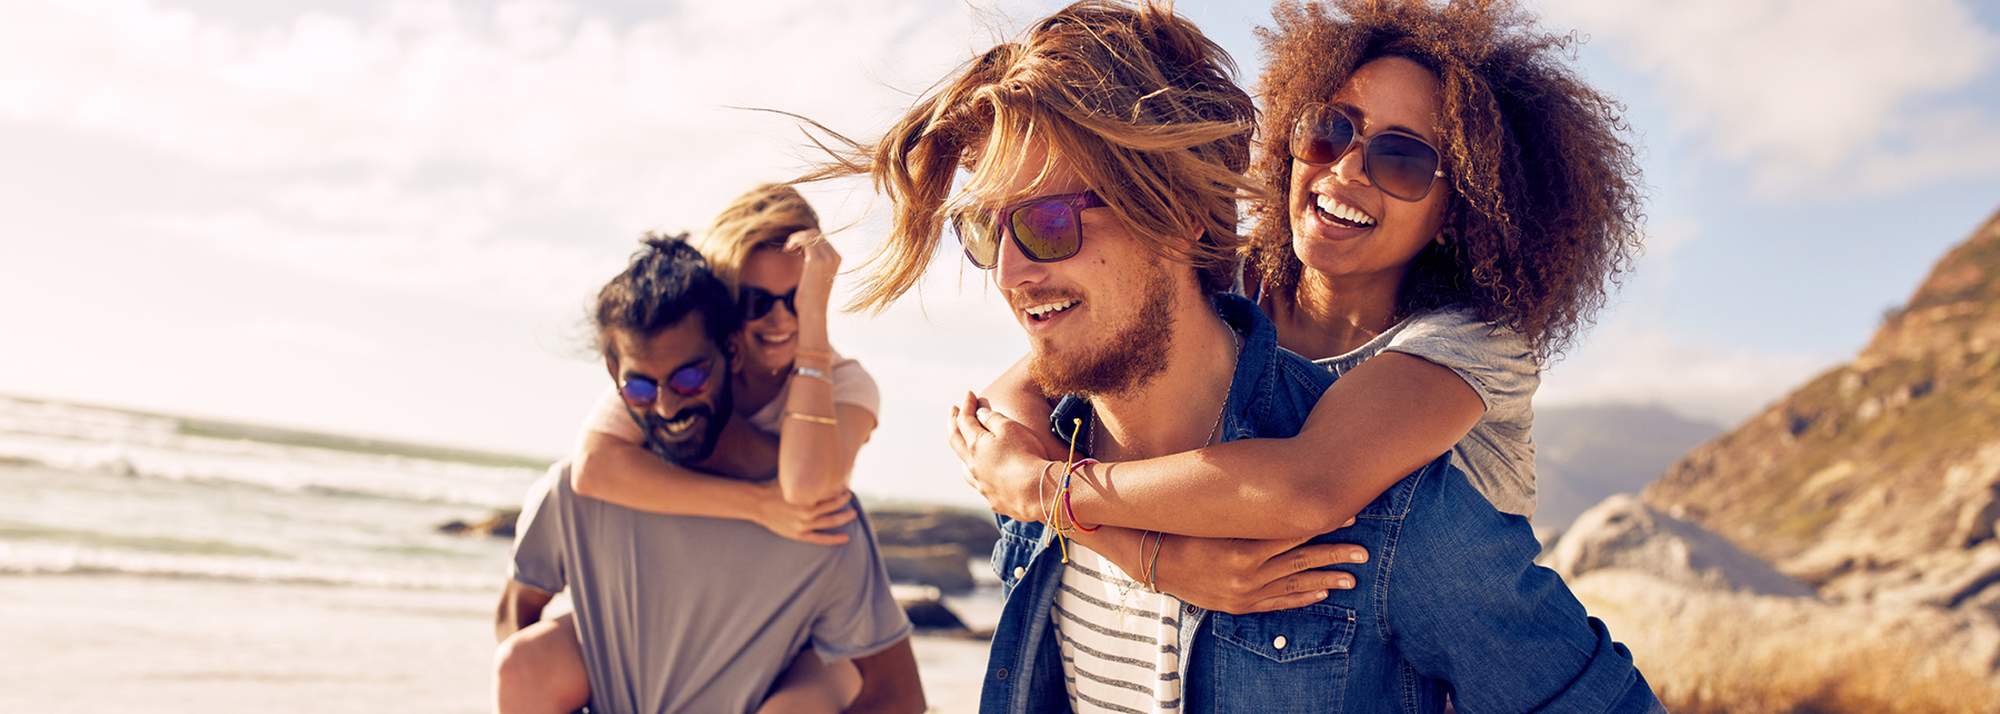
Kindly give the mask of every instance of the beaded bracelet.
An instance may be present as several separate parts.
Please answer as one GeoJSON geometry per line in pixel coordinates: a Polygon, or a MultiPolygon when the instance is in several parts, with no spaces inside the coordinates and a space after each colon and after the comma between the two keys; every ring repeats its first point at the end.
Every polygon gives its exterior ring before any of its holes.
{"type": "Polygon", "coordinates": [[[1065,514],[1072,525],[1083,532],[1089,533],[1097,531],[1103,525],[1085,527],[1075,516],[1071,499],[1070,481],[1073,474],[1083,466],[1100,463],[1092,458],[1086,458],[1070,464],[1063,477],[1061,492],[1065,514]]]}

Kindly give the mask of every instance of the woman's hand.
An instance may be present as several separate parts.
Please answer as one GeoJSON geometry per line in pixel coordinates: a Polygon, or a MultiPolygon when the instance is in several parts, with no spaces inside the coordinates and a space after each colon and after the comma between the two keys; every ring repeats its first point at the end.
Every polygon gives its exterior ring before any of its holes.
{"type": "MultiPolygon", "coordinates": [[[[1369,553],[1360,546],[1348,544],[1311,544],[1302,539],[1266,540],[1184,537],[1170,534],[1165,536],[1158,559],[1156,587],[1200,608],[1233,614],[1263,612],[1296,608],[1323,600],[1331,589],[1353,589],[1356,577],[1347,572],[1316,569],[1326,566],[1366,562],[1369,553]]],[[[1135,573],[1135,578],[1144,581],[1145,573],[1135,573]]]]}
{"type": "Polygon", "coordinates": [[[819,502],[807,505],[794,505],[786,501],[776,479],[757,485],[760,491],[759,510],[755,522],[781,537],[805,543],[831,546],[845,543],[850,538],[844,533],[830,532],[856,519],[858,513],[851,506],[852,494],[847,491],[819,502]]]}
{"type": "Polygon", "coordinates": [[[989,408],[969,391],[961,403],[953,406],[948,423],[948,443],[965,467],[967,480],[987,501],[995,513],[1023,522],[1041,522],[1045,516],[1041,499],[1054,493],[1055,483],[1044,484],[1044,470],[1053,472],[1050,464],[1059,464],[1060,455],[1051,457],[1045,453],[1044,443],[1033,428],[1009,418],[989,408]]]}
{"type": "Polygon", "coordinates": [[[808,229],[792,233],[787,240],[784,250],[801,254],[804,260],[804,266],[795,297],[799,317],[802,322],[810,318],[818,318],[823,323],[841,261],[841,255],[818,229],[808,229]]]}

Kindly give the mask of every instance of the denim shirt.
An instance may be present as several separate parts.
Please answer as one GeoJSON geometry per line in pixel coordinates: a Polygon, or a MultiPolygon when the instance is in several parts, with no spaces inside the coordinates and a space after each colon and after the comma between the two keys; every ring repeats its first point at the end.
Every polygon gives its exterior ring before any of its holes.
{"type": "MultiPolygon", "coordinates": [[[[1313,541],[1359,544],[1372,555],[1366,564],[1336,566],[1355,575],[1355,589],[1332,591],[1323,602],[1285,611],[1236,616],[1183,605],[1182,652],[1184,712],[1443,712],[1448,694],[1459,712],[1664,712],[1624,646],[1613,641],[1601,621],[1589,616],[1557,574],[1532,563],[1540,548],[1526,519],[1497,511],[1444,455],[1393,485],[1359,514],[1355,525],[1317,537],[1313,541]]],[[[1002,533],[992,557],[1007,597],[992,645],[981,701],[981,712],[1056,712],[1070,710],[1051,614],[1064,565],[1041,524],[999,518],[1002,533]]],[[[1223,440],[1295,436],[1335,375],[1278,346],[1273,324],[1249,300],[1226,294],[1215,299],[1223,318],[1244,337],[1223,422],[1223,440]]],[[[1053,423],[1063,424],[1088,413],[1088,402],[1071,397],[1058,404],[1053,423]]]]}

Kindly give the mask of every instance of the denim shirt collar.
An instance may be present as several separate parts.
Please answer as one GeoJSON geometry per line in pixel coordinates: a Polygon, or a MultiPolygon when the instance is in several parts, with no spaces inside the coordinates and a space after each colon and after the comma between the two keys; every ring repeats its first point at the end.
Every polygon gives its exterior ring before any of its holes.
{"type": "MultiPolygon", "coordinates": [[[[1274,325],[1253,302],[1238,294],[1213,294],[1211,301],[1220,317],[1242,338],[1218,440],[1224,442],[1254,436],[1251,416],[1257,407],[1269,399],[1277,379],[1280,349],[1274,325]]],[[[1067,395],[1060,400],[1052,411],[1050,428],[1058,438],[1068,443],[1079,418],[1088,425],[1092,406],[1087,398],[1079,395],[1067,395]]],[[[1084,439],[1077,442],[1079,453],[1084,453],[1084,439]]]]}

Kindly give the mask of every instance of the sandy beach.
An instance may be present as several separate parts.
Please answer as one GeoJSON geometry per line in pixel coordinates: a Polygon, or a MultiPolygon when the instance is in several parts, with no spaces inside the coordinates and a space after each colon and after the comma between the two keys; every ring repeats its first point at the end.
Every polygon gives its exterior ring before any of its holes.
{"type": "MultiPolygon", "coordinates": [[[[5,686],[0,686],[0,711],[297,712],[413,711],[470,713],[490,711],[493,597],[489,594],[120,576],[0,576],[0,601],[7,604],[0,654],[5,656],[5,686]]],[[[919,637],[916,647],[926,692],[935,712],[973,712],[987,649],[984,642],[919,637]]]]}

